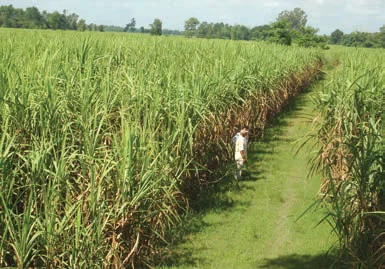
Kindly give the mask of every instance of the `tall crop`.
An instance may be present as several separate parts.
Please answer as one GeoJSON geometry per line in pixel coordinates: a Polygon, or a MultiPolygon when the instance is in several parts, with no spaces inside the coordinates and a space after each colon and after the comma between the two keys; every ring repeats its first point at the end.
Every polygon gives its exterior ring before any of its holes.
{"type": "Polygon", "coordinates": [[[127,267],[137,263],[150,264],[165,236],[166,231],[180,221],[180,213],[187,208],[186,192],[198,191],[200,184],[214,179],[211,172],[231,155],[230,139],[238,124],[245,122],[250,124],[261,134],[267,117],[275,114],[288,99],[309,83],[318,71],[320,60],[318,52],[314,50],[292,49],[258,43],[194,40],[166,37],[156,38],[142,35],[1,30],[0,49],[0,266],[37,267],[127,267]]]}
{"type": "Polygon", "coordinates": [[[332,219],[331,223],[334,231],[338,234],[340,247],[343,252],[355,266],[366,268],[382,268],[384,264],[384,237],[385,179],[384,109],[385,105],[385,59],[383,50],[346,50],[341,57],[341,64],[324,89],[319,95],[316,101],[321,112],[317,127],[317,136],[320,143],[320,150],[315,164],[323,171],[326,179],[321,189],[332,206],[329,215],[332,219]]]}

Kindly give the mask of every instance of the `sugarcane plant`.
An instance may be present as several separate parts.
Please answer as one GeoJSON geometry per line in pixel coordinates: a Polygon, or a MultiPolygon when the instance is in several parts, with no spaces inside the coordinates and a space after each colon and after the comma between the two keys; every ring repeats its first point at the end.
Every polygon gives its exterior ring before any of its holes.
{"type": "Polygon", "coordinates": [[[320,112],[315,128],[315,135],[318,141],[319,149],[317,156],[313,161],[313,167],[320,169],[323,173],[324,179],[321,189],[322,196],[321,200],[327,202],[328,214],[324,217],[332,226],[333,230],[338,236],[340,253],[351,266],[357,268],[381,268],[384,264],[385,258],[384,246],[385,242],[384,233],[385,225],[384,218],[385,202],[384,198],[385,176],[384,112],[385,102],[385,59],[383,50],[369,50],[360,49],[347,51],[339,56],[341,62],[334,74],[330,76],[322,91],[314,99],[320,112]]]}
{"type": "Polygon", "coordinates": [[[178,224],[188,208],[188,200],[204,185],[217,180],[214,171],[225,164],[231,155],[231,139],[241,119],[250,124],[255,134],[261,135],[267,118],[274,116],[290,99],[313,80],[322,62],[320,51],[313,49],[288,48],[277,45],[249,42],[235,42],[220,40],[197,40],[129,34],[63,32],[1,29],[0,48],[0,266],[63,268],[70,267],[114,267],[118,268],[151,265],[154,256],[161,256],[161,246],[165,244],[167,231],[178,224]]]}

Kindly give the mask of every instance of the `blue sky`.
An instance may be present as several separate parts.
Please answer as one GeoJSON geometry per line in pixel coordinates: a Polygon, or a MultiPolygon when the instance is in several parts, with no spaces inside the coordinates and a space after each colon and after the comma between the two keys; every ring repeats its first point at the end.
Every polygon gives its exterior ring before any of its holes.
{"type": "Polygon", "coordinates": [[[291,10],[296,7],[302,8],[308,14],[308,25],[319,28],[321,34],[329,34],[337,28],[347,33],[354,31],[365,31],[372,32],[379,31],[379,27],[385,24],[385,0],[255,0],[124,0],[16,0],[12,1],[0,0],[1,5],[11,4],[15,7],[22,8],[30,6],[35,6],[42,10],[52,11],[57,10],[61,12],[65,9],[70,13],[75,12],[88,23],[124,26],[133,16],[136,20],[138,27],[143,26],[147,27],[156,18],[160,18],[163,22],[163,28],[183,30],[184,21],[190,17],[197,17],[200,21],[217,22],[223,22],[231,24],[243,24],[250,27],[269,23],[274,21],[282,10],[291,10]]]}

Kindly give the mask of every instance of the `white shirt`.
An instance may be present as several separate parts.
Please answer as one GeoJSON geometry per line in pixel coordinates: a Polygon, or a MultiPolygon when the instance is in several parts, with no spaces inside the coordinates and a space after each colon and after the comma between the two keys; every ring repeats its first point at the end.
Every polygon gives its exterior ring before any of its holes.
{"type": "Polygon", "coordinates": [[[241,160],[242,158],[241,151],[244,151],[245,157],[247,154],[247,149],[246,151],[247,145],[246,138],[240,135],[239,137],[238,135],[235,145],[235,160],[241,160]]]}

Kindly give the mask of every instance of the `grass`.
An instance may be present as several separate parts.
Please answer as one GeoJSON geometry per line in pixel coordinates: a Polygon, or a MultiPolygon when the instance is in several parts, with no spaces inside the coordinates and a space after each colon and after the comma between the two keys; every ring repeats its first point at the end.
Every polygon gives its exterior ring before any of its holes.
{"type": "Polygon", "coordinates": [[[295,157],[295,151],[299,145],[296,141],[307,134],[311,124],[309,120],[313,115],[310,92],[297,98],[267,129],[264,140],[250,144],[248,170],[244,180],[239,183],[239,189],[235,188],[234,184],[228,177],[218,189],[209,191],[209,198],[202,199],[195,207],[198,211],[185,227],[187,232],[183,237],[183,242],[174,244],[171,248],[171,253],[166,259],[165,264],[162,268],[328,268],[333,262],[333,256],[325,257],[326,253],[337,240],[330,232],[330,227],[325,223],[315,227],[324,215],[323,208],[310,212],[297,221],[297,219],[315,199],[320,185],[320,179],[317,175],[307,179],[308,169],[307,164],[313,152],[309,149],[304,149],[295,157]]]}

